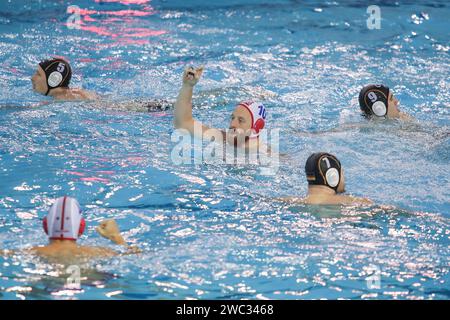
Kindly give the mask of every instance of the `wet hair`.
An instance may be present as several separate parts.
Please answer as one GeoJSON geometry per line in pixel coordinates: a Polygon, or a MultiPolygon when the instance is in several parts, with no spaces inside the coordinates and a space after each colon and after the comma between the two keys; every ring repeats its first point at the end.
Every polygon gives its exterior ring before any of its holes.
{"type": "Polygon", "coordinates": [[[60,58],[52,58],[54,59],[45,60],[39,63],[39,65],[43,70],[46,77],[47,91],[45,94],[47,96],[50,90],[59,87],[68,87],[71,79],[72,74],[72,70],[68,62],[60,58]]]}
{"type": "Polygon", "coordinates": [[[377,116],[382,117],[386,115],[388,110],[388,106],[389,88],[383,85],[375,85],[371,84],[366,86],[361,89],[359,96],[359,104],[361,109],[366,117],[377,116]]]}
{"type": "Polygon", "coordinates": [[[341,164],[339,160],[333,155],[328,153],[321,152],[311,154],[306,162],[305,167],[305,171],[307,180],[309,185],[322,185],[327,186],[333,189],[337,192],[337,188],[341,179],[341,164]]]}

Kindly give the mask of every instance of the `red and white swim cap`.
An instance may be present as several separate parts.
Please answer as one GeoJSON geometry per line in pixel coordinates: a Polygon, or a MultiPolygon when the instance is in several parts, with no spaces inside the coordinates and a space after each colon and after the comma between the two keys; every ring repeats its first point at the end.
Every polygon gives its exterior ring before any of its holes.
{"type": "Polygon", "coordinates": [[[239,103],[238,106],[242,106],[246,108],[249,112],[251,116],[252,120],[252,127],[251,125],[252,132],[250,136],[250,138],[258,137],[260,132],[264,127],[265,125],[266,113],[266,109],[264,105],[260,102],[246,101],[239,103]]]}
{"type": "Polygon", "coordinates": [[[78,201],[69,197],[65,196],[57,199],[50,209],[47,215],[43,220],[43,224],[44,230],[51,240],[76,240],[83,234],[85,227],[85,221],[82,217],[80,207],[78,201]]]}

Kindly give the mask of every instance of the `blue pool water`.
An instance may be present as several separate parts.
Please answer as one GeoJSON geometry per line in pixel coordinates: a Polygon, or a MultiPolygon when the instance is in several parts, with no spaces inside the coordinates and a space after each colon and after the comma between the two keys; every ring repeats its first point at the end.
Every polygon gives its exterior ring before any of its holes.
{"type": "Polygon", "coordinates": [[[65,1],[13,1],[0,3],[0,249],[14,249],[47,243],[40,221],[55,198],[66,194],[79,199],[89,226],[80,243],[87,245],[111,245],[94,232],[95,225],[104,218],[115,218],[128,239],[142,248],[144,253],[95,262],[82,266],[81,290],[67,289],[65,270],[28,256],[0,257],[0,299],[320,299],[449,299],[450,139],[450,59],[449,54],[450,6],[447,1],[429,1],[423,6],[410,1],[379,1],[382,19],[380,31],[366,28],[367,6],[363,1],[274,1],[238,0],[209,3],[202,1],[148,1],[144,0],[76,1],[82,12],[82,29],[69,29],[66,23],[69,15],[65,1]],[[108,110],[111,101],[139,98],[163,98],[174,100],[180,85],[180,75],[186,64],[205,65],[205,74],[194,94],[195,116],[211,125],[226,128],[235,103],[243,99],[264,97],[269,113],[268,127],[280,129],[280,151],[284,153],[276,176],[265,176],[253,166],[175,165],[171,160],[172,111],[155,114],[108,110]],[[367,208],[317,208],[276,202],[273,198],[307,193],[303,166],[310,152],[327,151],[337,155],[345,168],[347,189],[352,195],[369,197],[378,204],[367,208]],[[40,60],[53,55],[68,57],[74,68],[73,84],[105,95],[105,102],[93,108],[83,103],[56,103],[30,108],[47,98],[31,92],[30,78],[40,60]],[[362,85],[380,81],[391,87],[401,102],[401,109],[415,117],[417,123],[379,122],[367,127],[358,112],[357,95],[362,85]],[[367,279],[373,270],[380,278],[379,286],[371,286],[367,279]]]}

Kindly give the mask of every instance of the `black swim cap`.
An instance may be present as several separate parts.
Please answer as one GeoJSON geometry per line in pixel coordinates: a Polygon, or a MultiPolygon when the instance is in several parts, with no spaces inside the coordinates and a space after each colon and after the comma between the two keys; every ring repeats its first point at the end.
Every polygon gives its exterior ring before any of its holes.
{"type": "Polygon", "coordinates": [[[39,64],[45,73],[46,77],[47,85],[48,89],[45,95],[48,95],[49,91],[54,88],[61,87],[68,87],[71,79],[72,73],[71,67],[67,61],[57,58],[53,58],[55,59],[46,60],[40,63],[39,64]]]}
{"type": "Polygon", "coordinates": [[[328,153],[321,152],[310,155],[306,162],[305,167],[305,171],[307,179],[309,185],[324,185],[329,187],[337,191],[337,188],[341,179],[341,163],[335,156],[328,153]]]}
{"type": "Polygon", "coordinates": [[[387,113],[388,106],[389,88],[383,85],[367,85],[360,91],[359,98],[359,104],[361,109],[367,117],[373,115],[382,117],[386,115],[387,113]]]}

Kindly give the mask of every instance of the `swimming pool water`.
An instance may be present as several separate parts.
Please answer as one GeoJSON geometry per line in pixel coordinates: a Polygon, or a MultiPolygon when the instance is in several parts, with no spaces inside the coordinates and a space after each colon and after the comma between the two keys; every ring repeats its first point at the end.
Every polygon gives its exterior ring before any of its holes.
{"type": "Polygon", "coordinates": [[[411,1],[379,2],[382,18],[380,31],[366,28],[367,4],[361,1],[225,1],[221,2],[124,0],[99,2],[85,0],[77,2],[82,14],[81,30],[67,28],[67,3],[44,1],[1,2],[0,12],[0,248],[24,248],[47,243],[40,224],[53,199],[66,194],[80,200],[89,227],[79,243],[87,245],[111,245],[95,233],[95,225],[104,218],[115,218],[128,239],[145,250],[143,254],[98,261],[82,266],[82,285],[80,291],[66,288],[64,270],[27,256],[0,257],[0,299],[243,299],[340,299],[449,299],[450,139],[449,24],[450,7],[447,1],[431,1],[424,5],[411,1]],[[263,98],[269,111],[268,128],[280,129],[280,152],[285,153],[276,176],[264,176],[254,166],[176,165],[171,161],[173,122],[172,112],[140,113],[107,109],[113,101],[135,98],[176,99],[182,70],[187,64],[205,65],[205,73],[194,93],[195,116],[209,125],[225,128],[235,104],[242,99],[263,98]],[[335,153],[343,164],[349,193],[370,198],[378,204],[367,208],[319,208],[276,202],[273,198],[307,193],[303,166],[309,154],[319,151],[335,153]],[[68,57],[74,69],[73,84],[106,96],[95,108],[82,102],[58,103],[29,108],[47,98],[32,93],[30,79],[39,61],[53,55],[68,57]],[[417,118],[417,123],[379,122],[367,127],[359,114],[357,96],[361,86],[375,81],[390,86],[401,102],[401,109],[417,118]],[[380,288],[369,287],[367,278],[375,269],[380,277],[380,288]]]}

